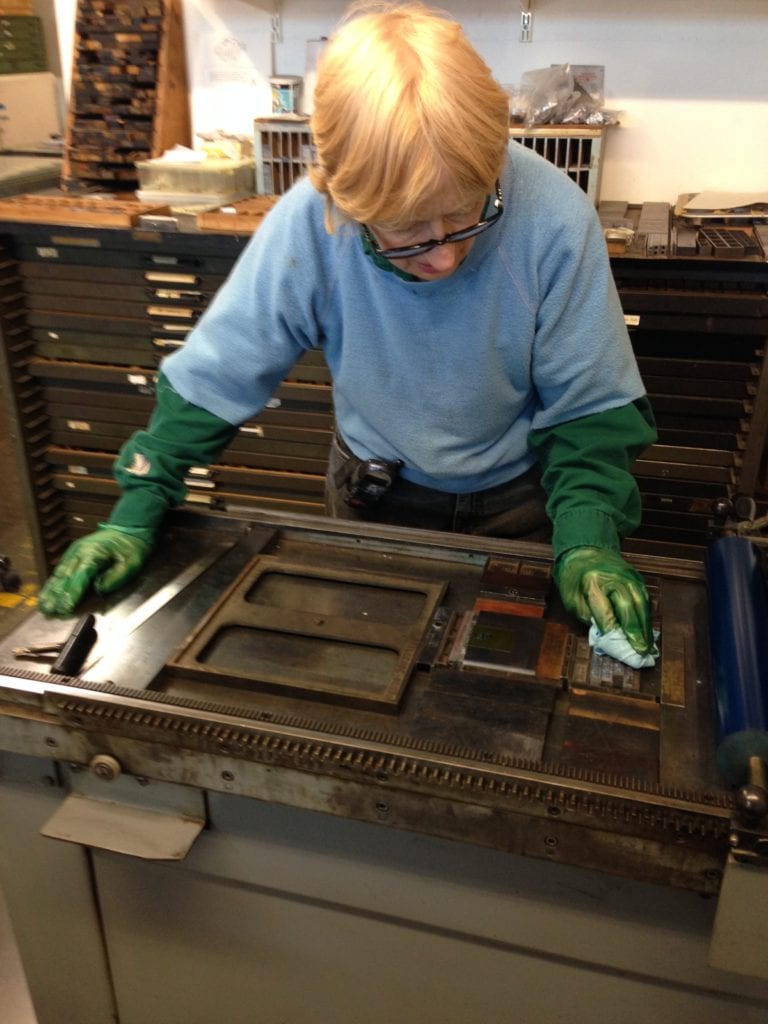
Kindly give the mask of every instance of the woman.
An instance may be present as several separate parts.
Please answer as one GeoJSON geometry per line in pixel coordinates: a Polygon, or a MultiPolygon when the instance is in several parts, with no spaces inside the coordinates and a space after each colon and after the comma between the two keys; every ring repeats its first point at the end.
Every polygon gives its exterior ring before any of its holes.
{"type": "Polygon", "coordinates": [[[328,513],[345,518],[553,542],[555,577],[566,607],[604,632],[619,626],[638,655],[653,653],[648,597],[641,578],[619,555],[620,538],[639,523],[640,500],[630,469],[634,458],[656,438],[653,419],[630,345],[596,213],[584,193],[559,170],[508,138],[508,98],[455,22],[418,4],[386,4],[354,10],[325,49],[318,72],[312,121],[317,162],[270,213],[182,349],[162,362],[156,404],[148,429],[133,436],[120,452],[115,471],[123,493],[107,523],[71,546],[39,596],[45,614],[69,614],[92,582],[102,594],[124,583],[143,565],[167,507],[183,500],[185,471],[212,460],[245,421],[257,415],[302,352],[320,346],[331,373],[338,433],[332,449],[326,489],[328,513]]]}

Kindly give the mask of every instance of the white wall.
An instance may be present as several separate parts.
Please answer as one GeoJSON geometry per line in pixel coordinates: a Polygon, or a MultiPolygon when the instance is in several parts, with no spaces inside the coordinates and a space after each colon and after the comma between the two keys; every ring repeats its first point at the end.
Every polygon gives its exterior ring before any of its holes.
{"type": "MultiPolygon", "coordinates": [[[[620,126],[610,129],[605,149],[601,197],[636,202],[655,200],[674,202],[680,193],[716,188],[726,190],[768,190],[768,0],[531,0],[534,36],[529,44],[520,42],[520,0],[448,0],[440,5],[458,19],[501,83],[517,83],[525,71],[557,63],[605,65],[606,107],[622,111],[620,126]]],[[[274,46],[274,65],[256,69],[264,80],[272,73],[303,74],[306,40],[329,34],[346,8],[345,0],[282,0],[282,39],[274,46]]],[[[251,10],[256,32],[268,30],[270,0],[221,0],[183,0],[196,25],[202,3],[220,12],[237,10],[235,33],[242,28],[243,10],[251,10]]],[[[74,0],[55,0],[62,46],[71,48],[71,30],[67,42],[66,27],[73,21],[74,0]]],[[[188,37],[188,55],[198,61],[202,37],[197,29],[193,40],[188,37]]],[[[270,64],[263,47],[258,61],[270,64]]],[[[70,64],[68,48],[61,66],[70,64]]]]}

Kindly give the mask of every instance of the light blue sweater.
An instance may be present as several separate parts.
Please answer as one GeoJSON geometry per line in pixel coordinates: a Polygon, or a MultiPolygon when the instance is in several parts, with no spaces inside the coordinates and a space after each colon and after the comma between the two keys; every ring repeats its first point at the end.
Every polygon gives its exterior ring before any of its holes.
{"type": "Polygon", "coordinates": [[[477,239],[462,266],[448,280],[412,283],[378,267],[364,251],[358,225],[347,225],[331,236],[324,229],[324,200],[304,179],[277,203],[242,254],[234,270],[182,348],[164,361],[162,368],[179,395],[234,425],[256,416],[302,351],[321,346],[332,375],[335,410],[339,430],[357,456],[403,460],[405,479],[458,494],[490,487],[520,475],[536,460],[529,446],[529,432],[626,405],[645,394],[624,323],[597,215],[586,195],[561,170],[512,141],[502,183],[506,209],[500,221],[477,239]]]}

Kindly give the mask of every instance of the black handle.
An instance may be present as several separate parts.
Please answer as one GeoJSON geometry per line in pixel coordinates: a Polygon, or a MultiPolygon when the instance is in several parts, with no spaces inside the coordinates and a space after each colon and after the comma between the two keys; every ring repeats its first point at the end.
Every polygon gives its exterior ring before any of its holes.
{"type": "Polygon", "coordinates": [[[82,617],[76,624],[65,643],[58,657],[52,666],[51,671],[60,675],[73,676],[78,674],[88,654],[92,648],[97,638],[97,633],[95,627],[95,616],[89,613],[82,617]]]}

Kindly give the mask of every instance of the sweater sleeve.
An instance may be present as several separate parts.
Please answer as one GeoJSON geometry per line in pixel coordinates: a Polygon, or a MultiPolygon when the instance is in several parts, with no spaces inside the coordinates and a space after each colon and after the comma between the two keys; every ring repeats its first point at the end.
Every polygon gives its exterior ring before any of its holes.
{"type": "Polygon", "coordinates": [[[571,548],[584,545],[619,550],[620,539],[638,527],[641,513],[640,495],[631,468],[636,459],[657,437],[652,408],[646,396],[624,406],[532,431],[529,441],[543,468],[542,482],[548,496],[547,511],[553,524],[553,545],[555,558],[571,548]]]}
{"type": "Polygon", "coordinates": [[[184,477],[191,466],[203,466],[211,462],[236,434],[238,427],[181,398],[161,371],[156,390],[156,405],[146,429],[138,431],[121,447],[113,471],[122,493],[109,518],[109,525],[130,529],[157,529],[168,507],[180,504],[184,499],[186,491],[184,477]]]}

